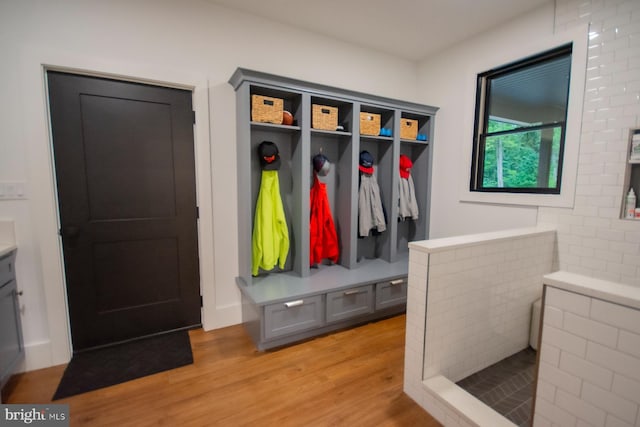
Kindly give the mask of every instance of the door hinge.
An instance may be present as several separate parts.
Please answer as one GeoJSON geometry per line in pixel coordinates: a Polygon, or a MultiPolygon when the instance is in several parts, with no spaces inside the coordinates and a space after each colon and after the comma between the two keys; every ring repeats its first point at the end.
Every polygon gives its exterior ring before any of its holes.
{"type": "Polygon", "coordinates": [[[192,114],[193,124],[197,123],[196,122],[196,112],[194,111],[192,111],[192,114]]]}
{"type": "Polygon", "coordinates": [[[200,297],[200,306],[203,307],[203,298],[201,294],[200,297]]]}
{"type": "Polygon", "coordinates": [[[196,206],[196,219],[199,219],[200,217],[199,212],[199,208],[200,207],[196,206]]]}

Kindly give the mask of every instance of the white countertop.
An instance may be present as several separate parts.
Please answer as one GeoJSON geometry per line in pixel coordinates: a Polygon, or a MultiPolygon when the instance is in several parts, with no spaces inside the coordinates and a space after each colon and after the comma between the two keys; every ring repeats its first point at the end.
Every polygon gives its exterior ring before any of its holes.
{"type": "Polygon", "coordinates": [[[500,231],[466,235],[412,242],[409,243],[409,249],[416,250],[423,252],[430,253],[483,243],[493,241],[497,241],[525,236],[555,232],[555,228],[550,226],[539,226],[533,227],[512,229],[500,231]]]}
{"type": "Polygon", "coordinates": [[[617,283],[577,274],[564,271],[560,271],[543,276],[543,284],[588,296],[638,309],[640,309],[640,288],[634,286],[617,283]]]}
{"type": "Polygon", "coordinates": [[[17,248],[16,244],[14,224],[13,220],[4,219],[0,219],[0,257],[4,256],[17,248]]]}

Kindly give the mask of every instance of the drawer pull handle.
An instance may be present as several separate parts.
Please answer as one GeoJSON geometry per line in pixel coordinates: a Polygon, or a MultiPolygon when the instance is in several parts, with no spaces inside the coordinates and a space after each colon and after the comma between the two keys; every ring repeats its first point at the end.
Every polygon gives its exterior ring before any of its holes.
{"type": "Polygon", "coordinates": [[[390,284],[396,286],[394,285],[399,285],[404,283],[404,279],[398,279],[390,281],[390,284]]]}
{"type": "Polygon", "coordinates": [[[304,300],[295,300],[297,301],[293,301],[284,303],[285,307],[290,308],[303,305],[304,304],[304,300]]]}
{"type": "Polygon", "coordinates": [[[360,290],[355,289],[357,290],[350,290],[344,291],[344,295],[346,296],[353,295],[363,292],[360,290]]]}

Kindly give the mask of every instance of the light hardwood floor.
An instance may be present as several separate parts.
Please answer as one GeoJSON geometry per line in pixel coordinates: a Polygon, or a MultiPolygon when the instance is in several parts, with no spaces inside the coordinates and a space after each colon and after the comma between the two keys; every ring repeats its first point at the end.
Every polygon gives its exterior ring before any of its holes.
{"type": "MultiPolygon", "coordinates": [[[[72,426],[228,426],[417,426],[434,427],[440,424],[402,392],[405,319],[402,315],[329,335],[273,351],[258,352],[240,325],[207,332],[200,329],[190,332],[195,364],[103,389],[56,401],[69,404],[72,426]]],[[[64,370],[63,365],[19,375],[13,379],[7,403],[49,403],[64,370]]]]}

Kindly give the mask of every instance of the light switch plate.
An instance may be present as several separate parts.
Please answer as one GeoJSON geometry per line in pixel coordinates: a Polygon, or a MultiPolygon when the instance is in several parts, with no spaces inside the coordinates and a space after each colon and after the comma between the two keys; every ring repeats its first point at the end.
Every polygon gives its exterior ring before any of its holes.
{"type": "Polygon", "coordinates": [[[25,182],[19,182],[0,182],[0,200],[20,200],[27,199],[26,184],[25,182]]]}

